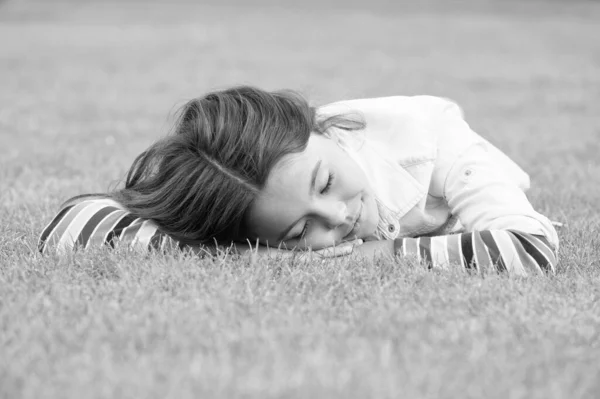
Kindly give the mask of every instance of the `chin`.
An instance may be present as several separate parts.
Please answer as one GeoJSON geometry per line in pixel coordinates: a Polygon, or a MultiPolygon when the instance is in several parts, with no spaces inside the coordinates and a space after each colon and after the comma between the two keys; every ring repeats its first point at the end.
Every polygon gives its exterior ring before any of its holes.
{"type": "Polygon", "coordinates": [[[369,241],[378,240],[377,236],[376,235],[376,225],[375,228],[369,230],[361,234],[359,238],[364,240],[365,241],[369,241]]]}
{"type": "Polygon", "coordinates": [[[379,218],[379,214],[377,206],[374,200],[373,200],[368,209],[367,216],[366,214],[367,219],[364,223],[364,229],[361,229],[361,234],[363,239],[376,236],[377,227],[379,218]]]}

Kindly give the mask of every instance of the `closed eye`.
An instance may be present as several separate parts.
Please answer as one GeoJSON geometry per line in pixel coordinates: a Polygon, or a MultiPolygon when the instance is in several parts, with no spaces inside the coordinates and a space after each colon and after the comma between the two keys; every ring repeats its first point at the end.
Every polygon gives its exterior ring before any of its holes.
{"type": "MultiPolygon", "coordinates": [[[[328,174],[328,178],[325,186],[320,190],[320,194],[324,195],[325,194],[329,191],[334,181],[335,177],[334,173],[333,172],[329,172],[328,174]]],[[[310,224],[310,220],[309,220],[305,222],[305,223],[300,234],[296,235],[297,236],[292,237],[292,239],[301,240],[305,237],[306,234],[310,224]]]]}
{"type": "Polygon", "coordinates": [[[300,240],[303,239],[307,232],[308,228],[308,227],[310,223],[308,220],[304,225],[302,230],[300,234],[294,237],[294,239],[300,240]]]}
{"type": "Polygon", "coordinates": [[[333,182],[334,178],[335,177],[333,172],[329,172],[328,179],[326,184],[322,190],[319,192],[322,194],[326,194],[329,190],[333,182]]]}

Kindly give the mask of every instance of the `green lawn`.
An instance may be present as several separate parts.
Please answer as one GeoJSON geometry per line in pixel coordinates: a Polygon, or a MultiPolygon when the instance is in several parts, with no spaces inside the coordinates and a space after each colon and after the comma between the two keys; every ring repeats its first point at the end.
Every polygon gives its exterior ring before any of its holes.
{"type": "Polygon", "coordinates": [[[600,398],[600,23],[600,3],[593,1],[534,1],[466,0],[456,3],[437,1],[335,0],[298,2],[269,0],[225,1],[129,2],[7,0],[0,5],[0,398],[517,398],[600,398]],[[146,257],[117,251],[80,253],[62,259],[36,254],[36,237],[62,201],[78,193],[104,191],[119,181],[136,154],[169,129],[174,110],[186,100],[209,90],[242,83],[300,90],[316,104],[350,98],[404,94],[432,94],[452,98],[461,104],[472,127],[504,150],[530,173],[534,184],[529,196],[537,210],[567,225],[560,230],[561,262],[556,277],[523,279],[430,272],[413,263],[366,262],[351,258],[320,263],[274,262],[254,263],[249,259],[197,259],[179,254],[146,257]]]}

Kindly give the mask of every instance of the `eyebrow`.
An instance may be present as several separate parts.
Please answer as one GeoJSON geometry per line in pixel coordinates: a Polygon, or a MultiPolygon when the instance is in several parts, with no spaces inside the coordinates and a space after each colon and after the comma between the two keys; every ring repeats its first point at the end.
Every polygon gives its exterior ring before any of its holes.
{"type": "Polygon", "coordinates": [[[318,173],[318,171],[321,165],[322,160],[319,160],[316,164],[312,172],[311,177],[311,181],[310,185],[309,194],[311,195],[314,193],[315,187],[316,178],[318,173]]]}
{"type": "MultiPolygon", "coordinates": [[[[315,165],[311,174],[311,178],[309,191],[309,195],[311,195],[311,197],[315,190],[315,188],[316,178],[320,167],[323,160],[319,160],[315,165]]],[[[284,240],[284,239],[295,226],[301,218],[294,222],[287,228],[284,231],[278,238],[277,241],[280,242],[284,240]]]]}

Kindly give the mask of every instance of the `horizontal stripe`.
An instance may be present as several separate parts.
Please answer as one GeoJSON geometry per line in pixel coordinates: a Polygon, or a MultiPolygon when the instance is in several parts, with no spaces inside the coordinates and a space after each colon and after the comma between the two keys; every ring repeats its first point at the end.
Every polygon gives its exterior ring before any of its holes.
{"type": "Polygon", "coordinates": [[[145,220],[142,224],[131,245],[134,248],[141,250],[147,250],[151,239],[156,231],[157,231],[157,227],[153,221],[149,220],[145,220]]]}
{"type": "Polygon", "coordinates": [[[406,256],[415,257],[420,260],[418,243],[417,239],[411,238],[404,238],[404,246],[403,244],[404,251],[404,255],[406,256]]]}
{"type": "Polygon", "coordinates": [[[113,212],[108,215],[100,222],[96,228],[92,233],[88,241],[86,248],[104,246],[106,237],[109,233],[115,227],[118,222],[128,214],[128,212],[122,210],[118,210],[113,212]]]}
{"type": "Polygon", "coordinates": [[[543,274],[543,271],[541,267],[530,254],[527,253],[521,243],[515,235],[511,233],[508,233],[509,237],[510,237],[516,252],[519,258],[525,269],[528,273],[537,274],[543,274]]]}
{"type": "Polygon", "coordinates": [[[508,272],[512,275],[525,276],[527,275],[526,271],[515,249],[512,241],[510,238],[510,233],[507,231],[491,231],[492,234],[503,258],[508,272]]]}
{"type": "Polygon", "coordinates": [[[88,221],[83,228],[76,241],[76,246],[81,246],[79,247],[85,248],[92,234],[105,217],[118,209],[114,207],[110,206],[105,206],[97,211],[88,221]]]}
{"type": "Polygon", "coordinates": [[[450,262],[453,265],[459,266],[462,270],[465,268],[464,260],[461,247],[461,238],[462,234],[455,234],[444,237],[447,242],[447,249],[450,262]]]}
{"type": "Polygon", "coordinates": [[[140,218],[136,218],[131,224],[123,229],[119,237],[118,237],[120,242],[126,242],[132,245],[136,238],[138,233],[144,222],[144,220],[140,218]]]}
{"type": "Polygon", "coordinates": [[[465,269],[469,270],[470,269],[476,268],[475,261],[473,253],[472,233],[465,233],[460,235],[461,237],[461,247],[464,261],[465,269]]]}
{"type": "Polygon", "coordinates": [[[422,261],[427,267],[429,269],[433,268],[433,262],[431,254],[431,244],[430,246],[431,238],[429,237],[419,237],[419,251],[422,261]]]}
{"type": "Polygon", "coordinates": [[[47,238],[46,243],[55,248],[56,249],[64,233],[72,221],[79,213],[83,209],[89,204],[85,203],[81,203],[76,205],[75,205],[67,211],[47,238]]]}
{"type": "Polygon", "coordinates": [[[507,270],[506,266],[496,242],[491,232],[489,231],[481,231],[480,233],[481,237],[488,249],[489,254],[493,265],[498,272],[506,272],[507,270]]]}
{"type": "Polygon", "coordinates": [[[488,273],[494,269],[486,246],[481,236],[480,232],[474,232],[472,236],[473,240],[474,252],[479,271],[482,273],[488,273]]]}
{"type": "MultiPolygon", "coordinates": [[[[93,202],[87,201],[80,204],[81,205],[85,205],[79,209],[77,214],[74,214],[68,226],[64,230],[56,246],[60,250],[70,250],[74,249],[75,243],[83,228],[89,220],[95,213],[104,207],[105,205],[93,202]]],[[[78,205],[76,209],[80,206],[78,205]]]]}
{"type": "Polygon", "coordinates": [[[148,248],[150,250],[157,250],[162,251],[163,241],[164,234],[158,229],[157,228],[153,235],[149,241],[148,248]]]}
{"type": "Polygon", "coordinates": [[[115,247],[116,243],[119,239],[123,230],[132,224],[136,219],[135,217],[128,213],[124,217],[120,219],[118,223],[110,230],[106,236],[105,241],[106,244],[113,248],[115,247]]]}
{"type": "Polygon", "coordinates": [[[45,228],[42,232],[39,238],[38,243],[38,250],[43,253],[46,248],[46,242],[56,227],[62,220],[66,214],[68,212],[72,209],[74,205],[70,205],[70,206],[63,208],[55,217],[45,228]]]}
{"type": "Polygon", "coordinates": [[[403,255],[404,255],[403,248],[403,246],[404,242],[402,238],[398,238],[394,239],[394,253],[396,256],[403,255]]]}
{"type": "Polygon", "coordinates": [[[536,259],[536,261],[545,272],[554,272],[555,266],[557,263],[557,259],[548,242],[541,237],[517,231],[511,231],[517,237],[524,247],[526,251],[536,259]]]}
{"type": "Polygon", "coordinates": [[[450,262],[448,251],[448,240],[447,236],[439,236],[431,238],[431,255],[434,265],[438,267],[446,269],[449,268],[450,262]]]}

